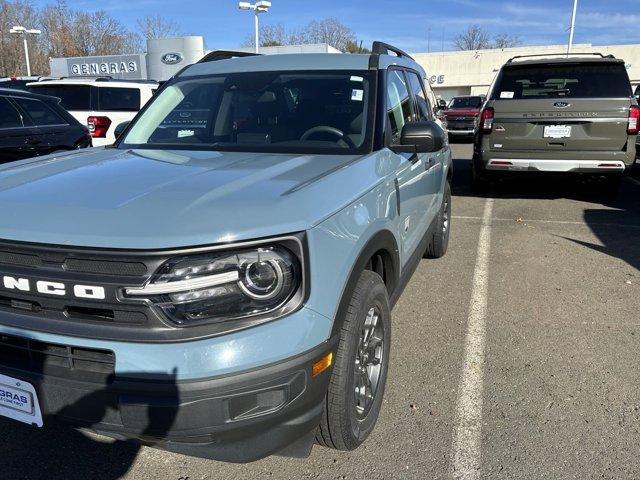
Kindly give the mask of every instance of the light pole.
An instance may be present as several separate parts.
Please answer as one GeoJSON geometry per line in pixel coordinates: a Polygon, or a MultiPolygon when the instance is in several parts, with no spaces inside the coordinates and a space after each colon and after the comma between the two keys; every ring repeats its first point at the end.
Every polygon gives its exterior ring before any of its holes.
{"type": "Polygon", "coordinates": [[[31,71],[29,57],[28,46],[27,35],[40,35],[42,31],[35,29],[27,29],[22,26],[13,26],[10,30],[10,34],[22,35],[23,40],[25,55],[25,59],[27,72],[27,76],[31,76],[31,71]]]}
{"type": "Polygon", "coordinates": [[[255,35],[255,53],[258,54],[259,52],[259,13],[267,13],[272,4],[270,1],[266,1],[262,0],[264,1],[259,1],[252,5],[250,2],[239,2],[239,8],[242,10],[254,10],[255,35]]]}
{"type": "Polygon", "coordinates": [[[578,2],[578,0],[574,0],[574,2],[571,20],[569,38],[568,46],[567,51],[567,56],[568,58],[570,54],[572,49],[574,36],[575,24],[577,12],[578,2]]]}

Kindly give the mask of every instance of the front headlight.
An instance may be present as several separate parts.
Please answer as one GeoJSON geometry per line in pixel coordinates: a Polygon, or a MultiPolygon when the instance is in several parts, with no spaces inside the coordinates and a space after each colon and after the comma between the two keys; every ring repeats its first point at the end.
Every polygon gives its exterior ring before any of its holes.
{"type": "Polygon", "coordinates": [[[281,245],[266,245],[255,248],[183,257],[166,262],[155,274],[146,286],[138,288],[125,288],[124,297],[148,300],[158,308],[172,321],[181,326],[191,326],[211,322],[230,320],[274,313],[283,314],[299,305],[302,295],[302,267],[300,258],[289,249],[281,245]]]}

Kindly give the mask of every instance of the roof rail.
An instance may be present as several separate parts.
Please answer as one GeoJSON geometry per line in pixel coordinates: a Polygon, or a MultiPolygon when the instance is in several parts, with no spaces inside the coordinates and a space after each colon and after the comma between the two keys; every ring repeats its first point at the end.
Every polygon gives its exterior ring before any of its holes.
{"type": "Polygon", "coordinates": [[[414,60],[411,56],[402,50],[398,48],[383,42],[378,41],[374,41],[372,48],[372,55],[388,55],[390,52],[394,54],[399,57],[414,60]]]}
{"type": "Polygon", "coordinates": [[[217,50],[209,53],[196,63],[203,63],[224,60],[235,58],[247,57],[254,56],[259,56],[260,54],[246,52],[234,51],[217,50]]]}
{"type": "Polygon", "coordinates": [[[53,80],[51,81],[60,80],[64,80],[68,79],[73,80],[75,79],[80,80],[91,80],[102,81],[113,80],[113,76],[103,75],[77,75],[75,76],[63,76],[56,78],[45,79],[39,81],[46,81],[53,80]]]}
{"type": "Polygon", "coordinates": [[[541,57],[560,56],[564,57],[575,56],[598,56],[601,58],[609,58],[613,59],[617,58],[613,55],[605,55],[601,53],[597,52],[573,53],[568,54],[566,53],[549,53],[535,54],[514,56],[507,61],[507,63],[511,63],[515,60],[518,59],[536,57],[541,57]]]}

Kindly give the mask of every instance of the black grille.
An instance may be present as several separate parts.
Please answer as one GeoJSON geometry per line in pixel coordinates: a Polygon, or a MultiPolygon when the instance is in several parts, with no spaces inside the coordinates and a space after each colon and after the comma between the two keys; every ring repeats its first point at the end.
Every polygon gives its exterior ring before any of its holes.
{"type": "Polygon", "coordinates": [[[86,273],[93,273],[111,275],[134,276],[141,276],[148,273],[146,264],[137,262],[125,262],[103,261],[70,258],[65,260],[64,265],[65,270],[86,273]]]}
{"type": "Polygon", "coordinates": [[[0,251],[0,264],[4,264],[21,266],[34,267],[39,267],[42,265],[42,261],[37,255],[33,255],[16,253],[12,252],[0,251]]]}
{"type": "Polygon", "coordinates": [[[93,380],[102,383],[115,372],[115,355],[112,351],[53,344],[4,334],[0,334],[0,365],[11,368],[35,374],[44,374],[68,378],[78,377],[89,381],[93,380]]]}

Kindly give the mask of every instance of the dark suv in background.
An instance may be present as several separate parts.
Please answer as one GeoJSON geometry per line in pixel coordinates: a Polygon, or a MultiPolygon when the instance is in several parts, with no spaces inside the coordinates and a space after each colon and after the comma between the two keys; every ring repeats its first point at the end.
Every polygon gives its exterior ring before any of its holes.
{"type": "Polygon", "coordinates": [[[489,176],[507,172],[546,172],[592,174],[604,177],[605,184],[615,188],[623,174],[633,166],[636,153],[636,138],[640,131],[640,109],[633,95],[624,60],[598,54],[580,54],[580,57],[535,59],[514,57],[502,67],[490,91],[490,96],[482,112],[473,154],[473,178],[476,186],[481,186],[489,176]]]}
{"type": "Polygon", "coordinates": [[[486,97],[482,96],[465,96],[455,97],[452,99],[443,113],[447,121],[447,130],[450,138],[463,137],[470,138],[474,136],[476,124],[486,97]]]}
{"type": "Polygon", "coordinates": [[[59,98],[34,94],[25,91],[0,88],[0,163],[23,159],[57,152],[89,147],[92,145],[91,137],[86,127],[82,125],[59,105],[59,98]]]}

